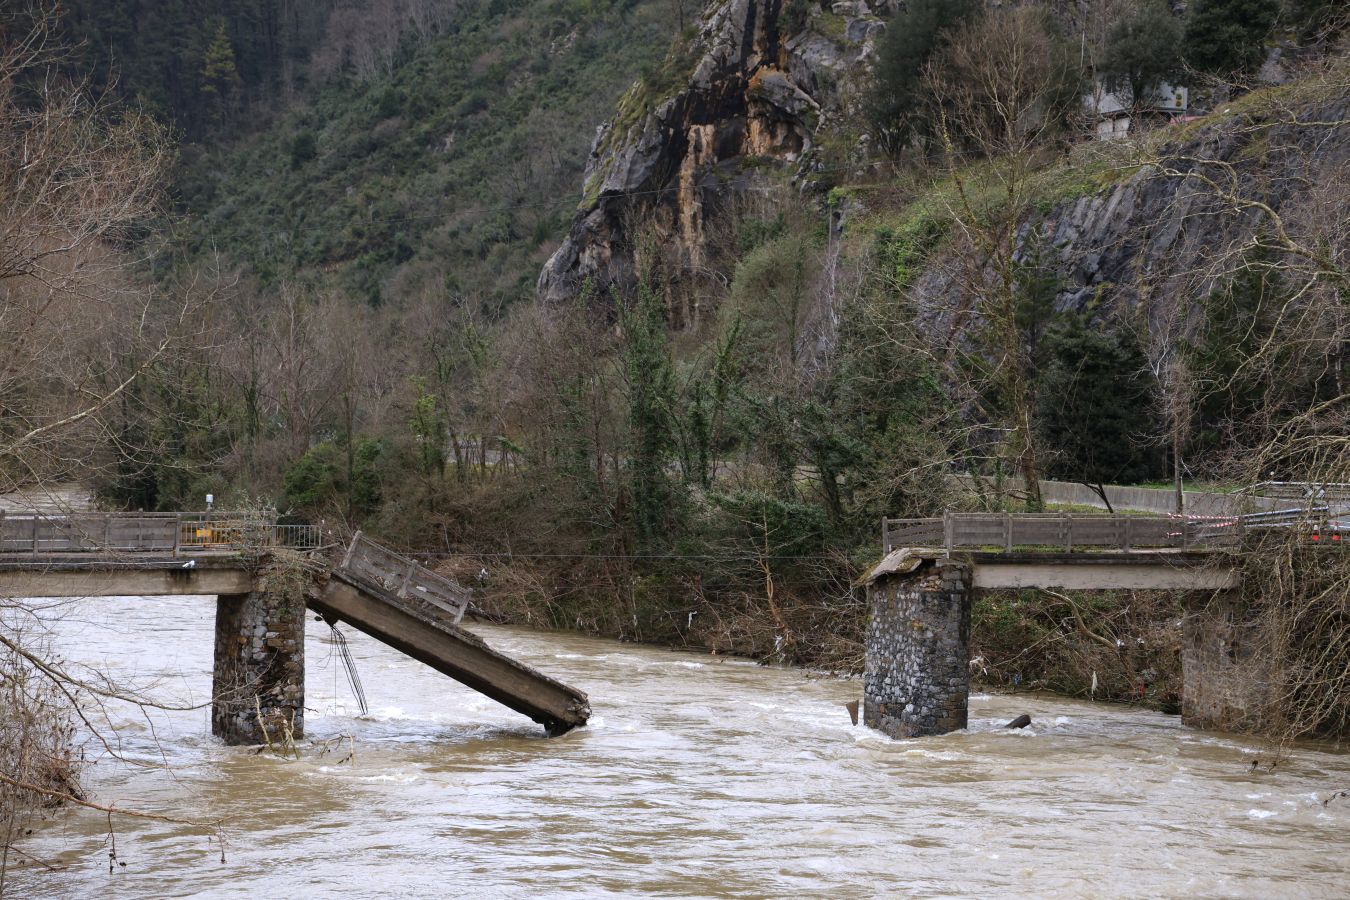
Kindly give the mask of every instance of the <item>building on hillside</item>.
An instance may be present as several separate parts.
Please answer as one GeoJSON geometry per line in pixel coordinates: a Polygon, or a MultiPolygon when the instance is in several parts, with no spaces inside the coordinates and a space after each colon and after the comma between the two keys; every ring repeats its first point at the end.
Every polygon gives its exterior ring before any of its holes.
{"type": "Polygon", "coordinates": [[[1187,115],[1189,105],[1189,89],[1183,86],[1164,83],[1146,100],[1137,104],[1130,104],[1117,94],[1107,90],[1101,82],[1097,82],[1092,93],[1084,96],[1084,109],[1095,118],[1097,139],[1104,140],[1123,138],[1129,133],[1134,118],[1173,118],[1187,115]]]}

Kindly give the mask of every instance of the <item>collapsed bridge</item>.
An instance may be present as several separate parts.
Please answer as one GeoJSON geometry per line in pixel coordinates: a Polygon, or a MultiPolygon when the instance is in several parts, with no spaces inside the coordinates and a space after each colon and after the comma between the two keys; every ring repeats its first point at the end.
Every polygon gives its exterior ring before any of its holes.
{"type": "Polygon", "coordinates": [[[357,533],[339,558],[327,558],[320,550],[319,528],[192,513],[131,514],[103,513],[56,516],[0,513],[0,597],[40,597],[216,595],[211,731],[229,744],[258,744],[285,734],[302,737],[304,712],[304,644],[306,608],[330,623],[344,622],[541,724],[551,736],[585,725],[591,711],[586,694],[494,649],[460,624],[470,602],[464,587],[357,533]],[[307,557],[297,571],[284,572],[267,562],[279,549],[297,549],[307,557]]]}

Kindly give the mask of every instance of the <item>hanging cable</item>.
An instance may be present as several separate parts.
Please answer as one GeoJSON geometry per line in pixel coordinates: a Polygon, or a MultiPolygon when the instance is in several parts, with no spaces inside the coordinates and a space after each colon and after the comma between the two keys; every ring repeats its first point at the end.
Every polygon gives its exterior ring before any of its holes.
{"type": "Polygon", "coordinates": [[[339,629],[336,623],[330,623],[334,643],[338,648],[345,672],[352,691],[358,703],[360,713],[363,717],[368,714],[368,705],[356,666],[344,634],[339,629]]]}

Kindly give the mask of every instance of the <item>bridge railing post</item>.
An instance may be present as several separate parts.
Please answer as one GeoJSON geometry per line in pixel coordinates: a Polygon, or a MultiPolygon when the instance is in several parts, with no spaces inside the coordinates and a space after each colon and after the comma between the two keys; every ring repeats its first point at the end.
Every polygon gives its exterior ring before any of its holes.
{"type": "Polygon", "coordinates": [[[944,542],[945,549],[948,554],[952,552],[954,544],[954,521],[950,510],[945,510],[943,514],[944,542]]]}
{"type": "Polygon", "coordinates": [[[406,599],[409,595],[412,582],[418,566],[415,561],[409,561],[401,585],[397,594],[399,598],[406,599]]]}
{"type": "Polygon", "coordinates": [[[1130,551],[1132,547],[1132,530],[1133,522],[1132,517],[1126,516],[1123,520],[1123,550],[1130,551]]]}
{"type": "Polygon", "coordinates": [[[344,570],[348,569],[354,557],[358,545],[362,538],[362,531],[357,529],[343,557],[340,568],[344,570]]]}

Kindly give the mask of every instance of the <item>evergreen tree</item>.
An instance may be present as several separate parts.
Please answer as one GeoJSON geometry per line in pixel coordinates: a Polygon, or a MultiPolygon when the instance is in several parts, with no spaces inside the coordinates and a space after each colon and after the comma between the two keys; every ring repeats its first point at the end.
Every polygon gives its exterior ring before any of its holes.
{"type": "Polygon", "coordinates": [[[1184,35],[1184,54],[1187,62],[1198,70],[1223,77],[1247,75],[1258,69],[1266,57],[1264,42],[1274,26],[1280,10],[1279,0],[1197,0],[1188,13],[1184,35]]]}
{"type": "Polygon", "coordinates": [[[1152,427],[1150,412],[1152,389],[1146,358],[1134,335],[1126,331],[1106,334],[1088,329],[1080,317],[1075,315],[1047,336],[1046,345],[1049,363],[1041,381],[1038,399],[1039,437],[1049,452],[1048,473],[1093,486],[1103,497],[1102,484],[1139,481],[1148,477],[1155,469],[1154,455],[1144,442],[1152,427]]]}
{"type": "Polygon", "coordinates": [[[203,97],[211,108],[216,119],[223,118],[226,107],[233,95],[239,80],[234,51],[227,33],[225,24],[222,20],[204,54],[201,75],[203,97]]]}
{"type": "Polygon", "coordinates": [[[926,65],[951,32],[983,11],[983,0],[913,0],[908,5],[908,13],[891,18],[878,46],[872,85],[867,102],[870,117],[881,141],[896,153],[914,138],[927,136],[932,128],[928,119],[927,98],[923,88],[926,65]]]}
{"type": "Polygon", "coordinates": [[[1015,294],[1014,319],[1022,340],[1027,347],[1029,360],[1033,367],[1039,364],[1041,339],[1055,316],[1055,302],[1063,286],[1053,259],[1047,259],[1044,234],[1035,228],[1026,238],[1021,258],[1016,261],[1013,275],[1015,294]]]}
{"type": "Polygon", "coordinates": [[[1164,0],[1137,0],[1108,29],[1103,57],[1099,71],[1107,89],[1129,104],[1138,105],[1150,98],[1160,86],[1180,69],[1183,27],[1164,0]]]}
{"type": "Polygon", "coordinates": [[[623,358],[628,394],[628,469],[635,530],[641,540],[650,541],[663,535],[671,521],[675,494],[667,464],[673,460],[675,424],[675,383],[662,304],[656,291],[644,283],[640,288],[637,304],[622,313],[621,321],[624,337],[623,358]]]}

